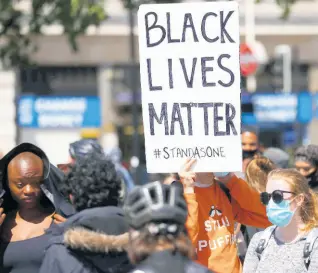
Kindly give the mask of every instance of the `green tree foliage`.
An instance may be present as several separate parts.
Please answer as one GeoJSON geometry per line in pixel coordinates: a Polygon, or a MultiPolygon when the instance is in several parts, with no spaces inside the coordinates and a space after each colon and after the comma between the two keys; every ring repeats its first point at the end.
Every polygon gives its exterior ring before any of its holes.
{"type": "MultiPolygon", "coordinates": [[[[277,4],[283,11],[281,18],[285,20],[286,19],[287,19],[291,11],[291,9],[292,5],[298,0],[275,0],[277,4]]],[[[262,2],[262,0],[256,0],[257,4],[258,3],[262,2]]]]}
{"type": "Polygon", "coordinates": [[[77,50],[76,38],[85,32],[89,25],[97,25],[106,17],[102,3],[105,1],[97,0],[30,0],[31,7],[29,11],[21,8],[22,0],[0,0],[0,59],[5,66],[12,66],[29,63],[29,55],[36,50],[36,45],[32,43],[32,36],[41,35],[43,27],[58,24],[62,26],[73,50],[77,50]]]}
{"type": "MultiPolygon", "coordinates": [[[[139,5],[147,3],[177,3],[182,1],[180,0],[132,0],[122,0],[126,8],[128,8],[137,9],[139,5]]],[[[292,5],[298,0],[275,0],[277,4],[283,11],[281,18],[283,19],[287,19],[290,13],[292,5]]],[[[205,0],[208,1],[234,1],[232,0],[205,0]]],[[[262,1],[264,0],[253,0],[257,3],[263,2],[262,1]]]]}
{"type": "MultiPolygon", "coordinates": [[[[62,26],[73,50],[77,50],[76,38],[85,32],[90,25],[97,25],[106,18],[103,6],[104,0],[30,0],[31,6],[29,13],[19,7],[23,0],[0,0],[0,59],[4,65],[12,66],[28,63],[30,54],[36,50],[36,45],[33,43],[31,38],[37,35],[41,35],[43,27],[58,24],[62,26]]],[[[122,0],[126,8],[136,10],[140,4],[149,3],[163,3],[182,2],[178,0],[122,0]]],[[[277,4],[281,7],[283,11],[282,18],[286,19],[290,13],[291,7],[297,0],[276,0],[277,4]]],[[[213,2],[219,0],[209,0],[213,2]]],[[[263,0],[254,0],[260,2],[263,0]]]]}

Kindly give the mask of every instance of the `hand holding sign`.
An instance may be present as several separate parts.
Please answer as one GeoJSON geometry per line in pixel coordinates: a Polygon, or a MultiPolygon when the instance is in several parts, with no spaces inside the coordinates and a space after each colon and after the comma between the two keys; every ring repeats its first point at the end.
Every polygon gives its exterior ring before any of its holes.
{"type": "Polygon", "coordinates": [[[183,165],[179,173],[180,180],[183,185],[185,194],[186,193],[194,193],[194,183],[196,178],[196,174],[193,172],[191,170],[196,161],[196,159],[187,159],[186,163],[183,165]]]}

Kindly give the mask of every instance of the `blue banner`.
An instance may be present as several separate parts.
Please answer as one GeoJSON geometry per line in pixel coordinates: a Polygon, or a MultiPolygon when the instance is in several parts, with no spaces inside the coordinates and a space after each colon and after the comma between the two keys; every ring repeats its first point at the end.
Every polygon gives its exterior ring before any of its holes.
{"type": "Polygon", "coordinates": [[[254,114],[256,119],[258,123],[291,123],[296,122],[297,118],[298,100],[296,94],[255,94],[252,99],[252,101],[254,108],[254,114]]]}
{"type": "Polygon", "coordinates": [[[256,93],[251,96],[251,101],[253,105],[253,113],[242,113],[242,123],[248,125],[253,125],[255,124],[276,126],[280,124],[287,124],[300,123],[304,124],[309,123],[312,119],[313,115],[312,104],[312,95],[308,92],[303,92],[299,93],[286,94],[278,93],[280,94],[266,93],[256,93]]]}
{"type": "Polygon", "coordinates": [[[20,127],[37,128],[99,128],[101,125],[101,110],[99,97],[92,96],[88,97],[54,96],[20,96],[18,103],[18,124],[20,127]]]}

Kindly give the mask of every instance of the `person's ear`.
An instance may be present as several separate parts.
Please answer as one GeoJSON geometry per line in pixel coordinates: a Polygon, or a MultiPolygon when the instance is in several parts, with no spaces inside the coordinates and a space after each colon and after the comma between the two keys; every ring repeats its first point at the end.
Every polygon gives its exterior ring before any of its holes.
{"type": "Polygon", "coordinates": [[[298,195],[295,199],[296,203],[298,207],[301,207],[304,201],[304,199],[305,199],[303,194],[298,195]]]}

